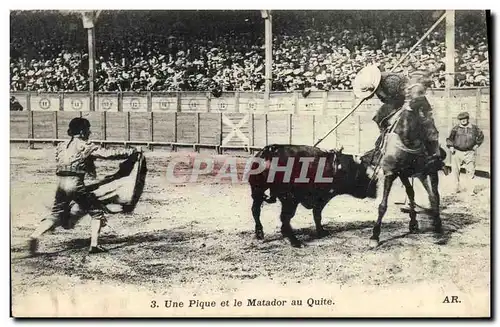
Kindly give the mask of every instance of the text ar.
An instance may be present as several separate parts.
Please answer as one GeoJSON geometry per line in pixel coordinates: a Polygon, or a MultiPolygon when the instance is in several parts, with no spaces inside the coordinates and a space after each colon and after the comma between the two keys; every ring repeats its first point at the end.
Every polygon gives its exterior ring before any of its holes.
{"type": "Polygon", "coordinates": [[[461,303],[461,302],[458,298],[458,296],[446,296],[442,303],[461,303]]]}

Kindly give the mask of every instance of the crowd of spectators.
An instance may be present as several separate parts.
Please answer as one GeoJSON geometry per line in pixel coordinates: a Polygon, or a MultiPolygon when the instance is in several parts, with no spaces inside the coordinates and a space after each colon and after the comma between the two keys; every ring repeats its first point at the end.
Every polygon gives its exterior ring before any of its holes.
{"type": "MultiPolygon", "coordinates": [[[[264,87],[264,26],[259,12],[212,12],[104,11],[99,18],[96,31],[95,91],[206,91],[217,87],[225,91],[262,91],[264,87]]],[[[357,71],[371,63],[378,65],[382,71],[389,71],[439,17],[440,12],[300,12],[275,11],[273,15],[273,91],[314,90],[338,90],[349,89],[357,71]]],[[[87,33],[77,15],[57,12],[11,12],[11,27],[10,87],[12,91],[30,90],[47,92],[88,90],[88,70],[87,33]]],[[[483,13],[457,13],[456,27],[455,80],[458,87],[489,86],[489,71],[486,20],[483,13]]],[[[426,70],[432,72],[433,88],[445,87],[445,30],[443,22],[394,72],[410,73],[415,70],[426,70]]]]}

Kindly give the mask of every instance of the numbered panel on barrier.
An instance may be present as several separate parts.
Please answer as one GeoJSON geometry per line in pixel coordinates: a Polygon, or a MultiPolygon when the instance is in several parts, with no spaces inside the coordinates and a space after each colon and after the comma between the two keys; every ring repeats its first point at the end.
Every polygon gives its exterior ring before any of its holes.
{"type": "Polygon", "coordinates": [[[95,105],[96,111],[118,112],[118,97],[117,95],[107,94],[96,94],[95,101],[95,105]]]}
{"type": "Polygon", "coordinates": [[[295,109],[295,105],[294,94],[286,93],[277,93],[273,94],[270,94],[269,113],[294,113],[295,109]]]}
{"type": "Polygon", "coordinates": [[[472,121],[474,121],[477,115],[476,110],[478,98],[478,94],[477,89],[451,89],[451,95],[449,105],[450,113],[456,122],[458,114],[465,111],[469,112],[472,121]]]}
{"type": "Polygon", "coordinates": [[[298,102],[298,107],[296,112],[299,114],[322,114],[324,109],[324,103],[323,92],[312,92],[305,98],[301,95],[299,95],[298,102]]]}
{"type": "Polygon", "coordinates": [[[206,93],[200,92],[187,92],[181,94],[180,98],[180,102],[181,112],[208,112],[207,103],[208,98],[206,93]]]}
{"type": "Polygon", "coordinates": [[[63,103],[63,107],[64,111],[90,111],[90,102],[89,95],[85,94],[64,94],[63,103]]]}
{"type": "Polygon", "coordinates": [[[264,106],[264,95],[262,94],[248,92],[250,93],[240,93],[239,102],[239,112],[258,113],[267,113],[264,106]]]}
{"type": "Polygon", "coordinates": [[[58,94],[41,94],[37,95],[33,94],[32,93],[30,101],[31,111],[60,111],[60,98],[58,94]]]}
{"type": "Polygon", "coordinates": [[[153,95],[152,98],[152,111],[159,112],[176,112],[177,110],[178,103],[177,96],[174,94],[168,94],[164,95],[153,95]]]}
{"type": "Polygon", "coordinates": [[[228,93],[218,98],[212,97],[210,100],[210,112],[218,113],[223,112],[227,112],[232,113],[236,112],[236,95],[232,93],[228,93]]]}
{"type": "Polygon", "coordinates": [[[352,91],[331,91],[327,93],[326,115],[341,115],[346,112],[350,111],[355,104],[356,100],[354,95],[352,91]]]}
{"type": "Polygon", "coordinates": [[[147,108],[148,102],[147,97],[146,95],[142,95],[136,94],[138,95],[123,95],[122,102],[122,108],[124,112],[130,111],[135,112],[147,112],[147,108]]]}

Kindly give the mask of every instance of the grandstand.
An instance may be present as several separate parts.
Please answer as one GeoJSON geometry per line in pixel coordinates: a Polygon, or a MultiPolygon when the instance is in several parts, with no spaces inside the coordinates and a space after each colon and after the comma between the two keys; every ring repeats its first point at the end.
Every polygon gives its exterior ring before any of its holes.
{"type": "MultiPolygon", "coordinates": [[[[258,11],[103,11],[96,26],[96,62],[95,91],[205,91],[218,87],[223,91],[264,91],[264,25],[258,11]]],[[[389,70],[436,19],[436,11],[279,11],[273,11],[273,91],[316,90],[349,90],[355,73],[369,63],[375,63],[383,70],[389,70]]],[[[56,11],[11,11],[11,32],[10,91],[68,92],[73,91],[88,91],[88,55],[86,34],[78,14],[56,11]]],[[[456,11],[456,32],[455,85],[459,87],[489,86],[489,63],[485,13],[478,11],[456,11]]],[[[397,70],[403,72],[426,69],[432,71],[433,88],[443,88],[445,84],[445,29],[442,23],[397,70]]]]}
{"type": "Polygon", "coordinates": [[[428,94],[443,145],[459,111],[470,111],[473,120],[485,133],[485,144],[478,151],[478,169],[490,172],[490,97],[486,13],[455,11],[451,34],[447,32],[445,23],[440,23],[413,51],[409,51],[442,15],[443,11],[273,11],[272,26],[272,92],[265,92],[265,44],[264,22],[259,11],[228,11],[102,11],[95,27],[95,80],[93,91],[89,87],[88,33],[83,26],[80,13],[54,11],[11,11],[11,54],[10,63],[11,117],[10,128],[11,142],[56,142],[64,139],[68,121],[76,115],[86,115],[93,127],[93,138],[100,144],[143,144],[149,147],[193,148],[197,151],[208,148],[219,152],[239,150],[251,151],[272,143],[315,144],[338,123],[342,124],[320,144],[326,148],[344,147],[346,152],[360,154],[372,149],[379,132],[371,118],[382,103],[375,97],[366,101],[353,113],[357,101],[351,89],[351,83],[358,71],[370,63],[377,64],[382,71],[391,71],[405,54],[411,53],[394,71],[402,73],[425,70],[431,72],[433,85],[428,94]],[[445,64],[450,57],[447,35],[454,34],[455,42],[454,88],[448,84],[445,64]]]}

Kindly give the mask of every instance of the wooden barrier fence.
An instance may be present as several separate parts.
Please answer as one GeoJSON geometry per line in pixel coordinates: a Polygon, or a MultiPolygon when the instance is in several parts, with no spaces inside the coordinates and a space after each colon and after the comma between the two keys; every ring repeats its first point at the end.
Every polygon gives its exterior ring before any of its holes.
{"type": "MultiPolygon", "coordinates": [[[[67,138],[66,130],[70,120],[76,116],[86,117],[92,125],[92,139],[102,143],[143,144],[153,147],[157,145],[166,145],[174,147],[189,146],[196,150],[205,147],[215,148],[220,152],[226,149],[254,150],[273,143],[313,144],[327,133],[354,105],[355,99],[351,91],[334,91],[330,92],[312,92],[306,99],[300,93],[275,93],[271,94],[268,108],[264,108],[263,93],[228,93],[215,99],[209,93],[191,92],[167,93],[96,93],[96,109],[91,111],[89,94],[68,93],[48,94],[12,93],[26,110],[10,114],[10,136],[12,142],[51,142],[67,138]]],[[[473,89],[429,90],[428,97],[434,109],[435,122],[440,134],[440,141],[443,146],[451,128],[457,123],[456,117],[460,111],[469,111],[472,121],[482,129],[485,135],[485,140],[478,153],[478,169],[490,172],[490,97],[489,88],[475,88],[473,89]]],[[[380,132],[371,118],[381,104],[378,99],[372,98],[366,102],[333,133],[318,146],[325,148],[338,148],[343,146],[346,153],[362,153],[372,148],[380,132]]]]}

